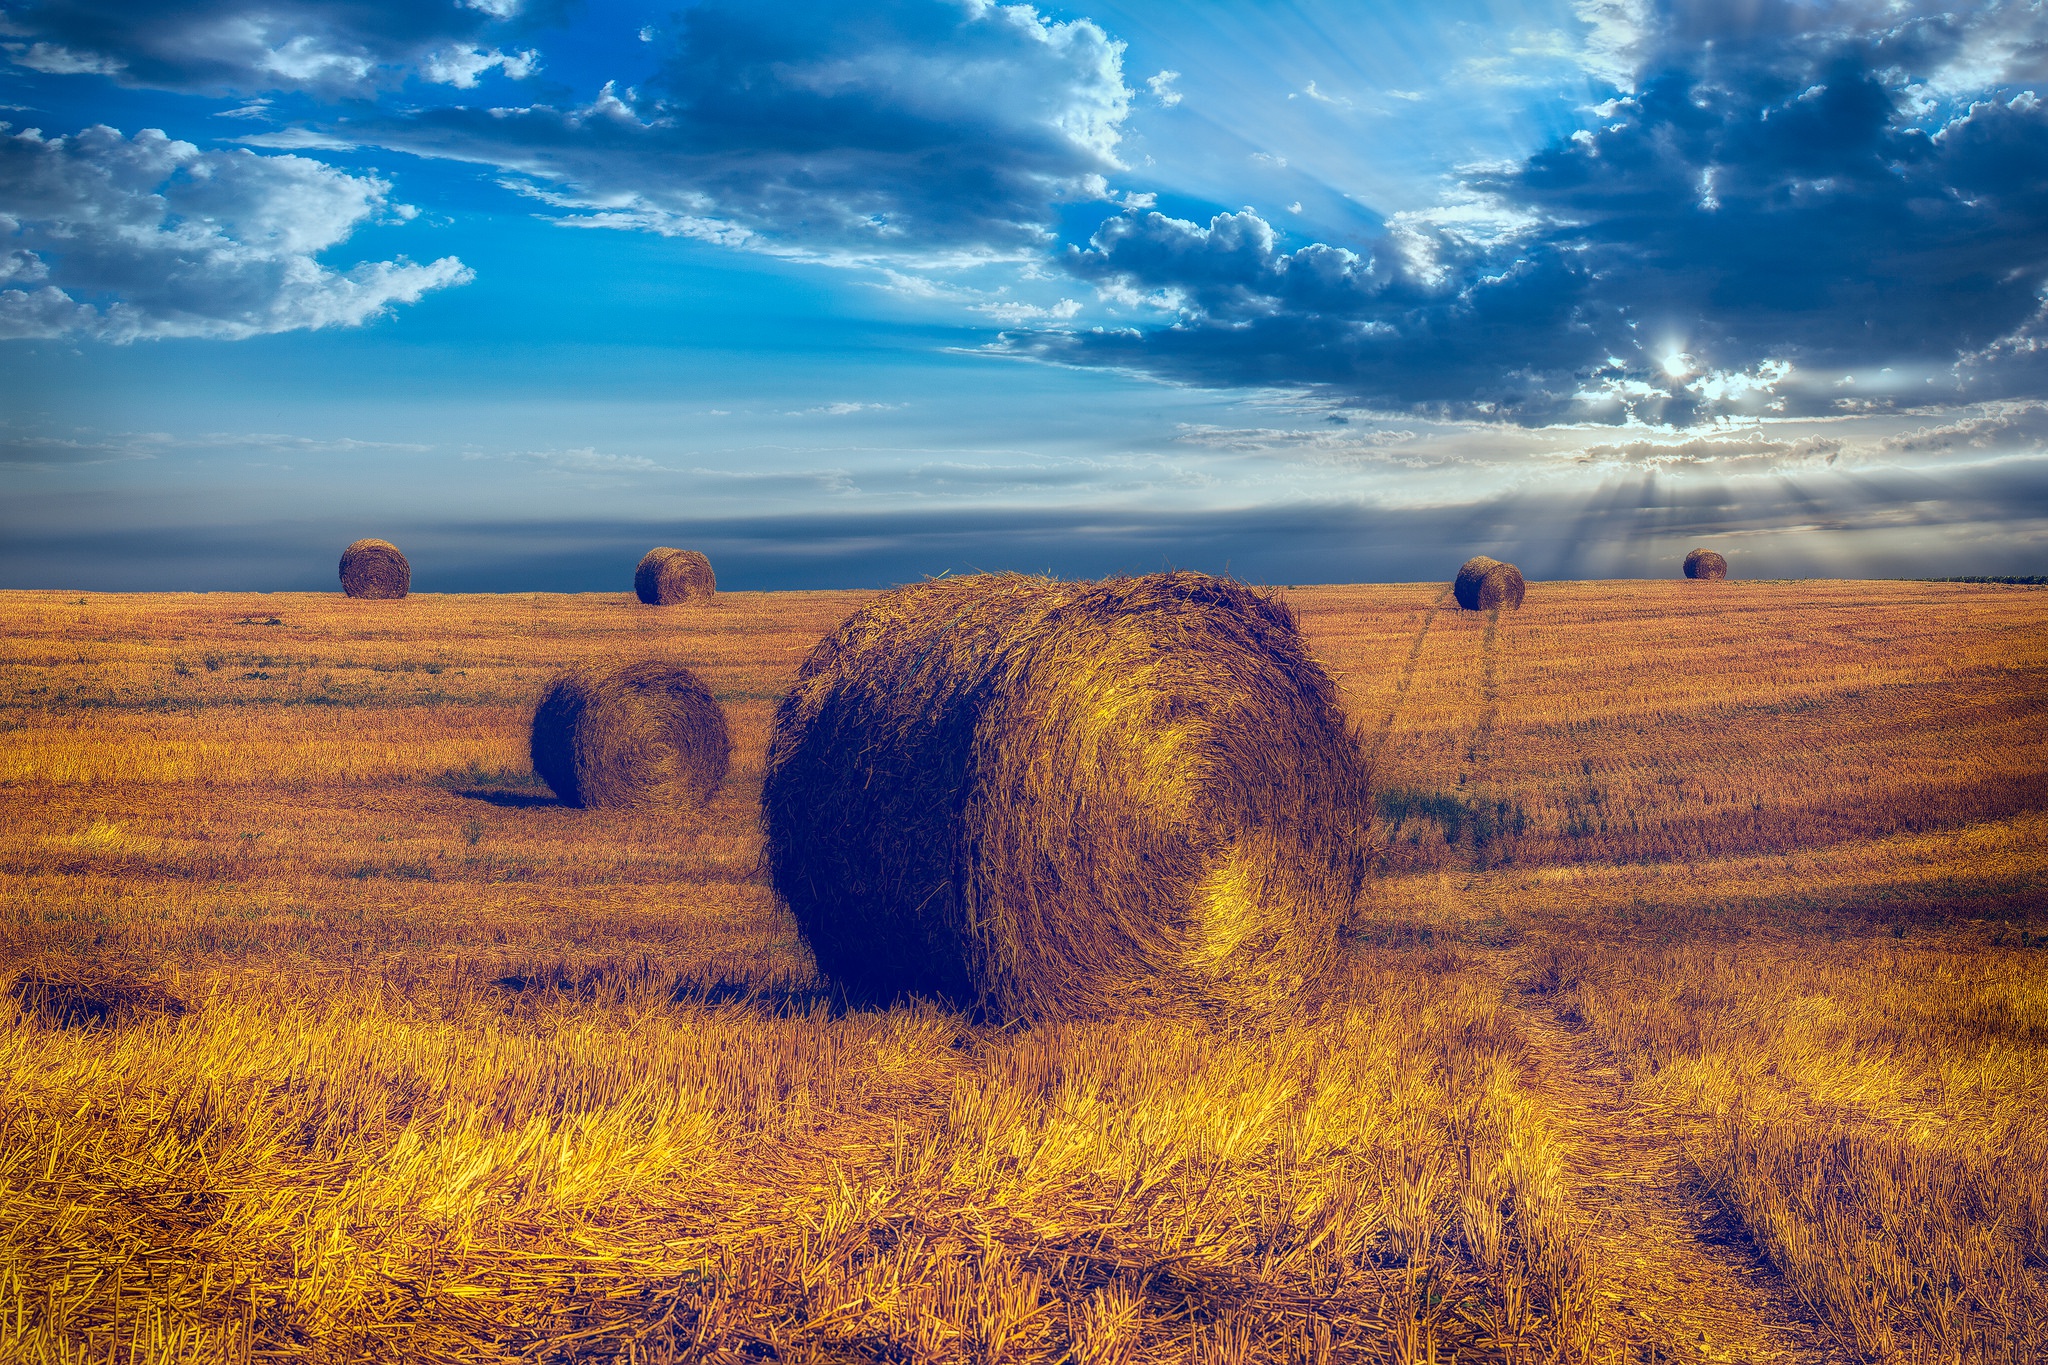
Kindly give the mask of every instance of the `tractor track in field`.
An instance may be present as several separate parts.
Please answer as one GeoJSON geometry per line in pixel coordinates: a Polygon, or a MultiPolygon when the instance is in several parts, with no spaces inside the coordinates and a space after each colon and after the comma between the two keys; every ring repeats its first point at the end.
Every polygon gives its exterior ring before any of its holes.
{"type": "MultiPolygon", "coordinates": [[[[1613,1056],[1555,997],[1516,989],[1514,981],[1530,979],[1525,951],[1505,953],[1503,989],[1525,1047],[1523,1084],[1543,1105],[1547,1123],[1558,1140],[1581,1220],[1580,1235],[1593,1253],[1597,1282],[1612,1314],[1613,1334],[1630,1342],[1639,1359],[1789,1365],[1840,1365],[1859,1360],[1808,1309],[1757,1248],[1738,1216],[1702,1186],[1671,1116],[1637,1094],[1613,1056]]],[[[1499,758],[1499,691],[1504,649],[1500,608],[1493,609],[1479,645],[1481,710],[1466,747],[1459,789],[1475,793],[1487,784],[1482,774],[1499,758]]]]}
{"type": "Polygon", "coordinates": [[[1370,752],[1370,770],[1377,774],[1380,757],[1403,707],[1419,663],[1420,657],[1434,621],[1453,590],[1447,585],[1430,604],[1414,637],[1386,714],[1377,731],[1370,752]]]}
{"type": "Polygon", "coordinates": [[[1582,1216],[1580,1233],[1593,1252],[1599,1289],[1647,1359],[1664,1360],[1842,1365],[1862,1360],[1810,1311],[1755,1246],[1739,1217],[1702,1185],[1672,1124],[1672,1116],[1641,1100],[1606,1049],[1551,999],[1513,992],[1507,990],[1525,1048],[1524,1087],[1543,1102],[1582,1216]]]}

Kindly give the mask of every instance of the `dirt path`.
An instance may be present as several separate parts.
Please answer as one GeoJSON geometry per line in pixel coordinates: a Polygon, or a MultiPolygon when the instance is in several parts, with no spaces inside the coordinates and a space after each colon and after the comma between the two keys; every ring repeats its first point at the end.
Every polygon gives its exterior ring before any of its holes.
{"type": "Polygon", "coordinates": [[[1519,1027],[1529,1047],[1525,1086],[1544,1101],[1557,1133],[1614,1310],[1642,1328],[1637,1338],[1661,1359],[1756,1362],[1845,1362],[1857,1360],[1809,1313],[1757,1251],[1737,1219],[1700,1187],[1666,1118],[1634,1100],[1623,1077],[1598,1043],[1541,997],[1516,999],[1519,1027]]]}

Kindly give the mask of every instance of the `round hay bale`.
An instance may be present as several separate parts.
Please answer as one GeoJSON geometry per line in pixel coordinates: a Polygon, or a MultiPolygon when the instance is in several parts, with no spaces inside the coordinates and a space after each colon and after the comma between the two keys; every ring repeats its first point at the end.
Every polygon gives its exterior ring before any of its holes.
{"type": "Polygon", "coordinates": [[[339,567],[340,580],[345,595],[352,598],[399,599],[408,595],[410,578],[409,563],[396,546],[386,540],[370,538],[356,540],[344,550],[339,567]]]}
{"type": "Polygon", "coordinates": [[[1516,566],[1482,555],[1469,559],[1461,567],[1453,584],[1456,600],[1462,609],[1476,611],[1498,608],[1519,609],[1524,600],[1526,585],[1516,566]]]}
{"type": "Polygon", "coordinates": [[[947,998],[997,1017],[1082,1017],[1177,1001],[1259,1009],[1285,1000],[1326,967],[1362,884],[1370,804],[1367,766],[1328,675],[1309,656],[1286,605],[1236,583],[1186,572],[1084,584],[1007,574],[931,580],[880,596],[811,652],[775,720],[762,795],[768,870],[824,971],[855,997],[881,1002],[909,992],[947,998]]]}
{"type": "Polygon", "coordinates": [[[666,605],[708,600],[716,594],[715,574],[707,557],[698,552],[658,546],[643,556],[636,569],[634,581],[636,595],[643,604],[666,605]]]}
{"type": "Polygon", "coordinates": [[[1697,547],[1689,552],[1684,561],[1683,570],[1685,577],[1692,579],[1720,580],[1727,578],[1727,562],[1721,554],[1697,547]]]}
{"type": "Polygon", "coordinates": [[[557,676],[535,710],[531,726],[530,751],[534,770],[566,805],[593,809],[622,809],[654,805],[700,806],[710,798],[730,770],[730,739],[723,710],[699,677],[687,667],[659,661],[641,661],[616,666],[567,671],[557,676]]]}

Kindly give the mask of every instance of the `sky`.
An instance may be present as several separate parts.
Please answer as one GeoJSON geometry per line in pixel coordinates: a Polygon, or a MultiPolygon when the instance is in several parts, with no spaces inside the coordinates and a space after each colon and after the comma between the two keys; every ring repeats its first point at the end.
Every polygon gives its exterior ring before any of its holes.
{"type": "Polygon", "coordinates": [[[651,544],[704,549],[726,588],[871,587],[984,568],[1090,576],[1183,567],[1278,583],[1445,580],[1470,553],[1512,559],[1533,579],[1672,576],[1687,549],[1716,548],[1743,578],[2048,572],[2048,7],[2000,0],[1947,9],[1913,0],[1493,0],[1007,5],[978,0],[694,0],[0,0],[0,588],[331,590],[340,547],[361,535],[399,542],[421,591],[621,591],[651,544]]]}

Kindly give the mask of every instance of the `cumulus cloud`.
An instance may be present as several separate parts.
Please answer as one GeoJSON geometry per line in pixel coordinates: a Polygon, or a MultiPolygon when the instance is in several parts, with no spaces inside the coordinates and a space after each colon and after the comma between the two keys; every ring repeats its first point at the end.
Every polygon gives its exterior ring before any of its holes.
{"type": "Polygon", "coordinates": [[[1882,443],[1883,450],[1908,454],[1928,454],[1954,452],[1995,452],[2038,451],[2048,444],[2048,403],[2037,401],[1992,403],[1980,414],[1928,425],[1888,437],[1882,443]]]}
{"type": "Polygon", "coordinates": [[[1595,36],[1587,61],[1620,87],[1581,130],[1515,165],[1468,167],[1436,209],[1394,215],[1378,240],[1288,248],[1271,224],[1249,209],[1200,223],[1153,213],[1111,218],[1064,263],[1117,306],[1167,310],[1163,324],[1008,338],[1007,347],[1068,361],[1127,367],[1203,384],[1323,384],[1376,408],[1543,423],[1565,419],[1688,425],[1714,416],[1843,412],[2024,394],[2048,374],[2042,295],[2048,280],[2048,108],[2026,90],[1941,103],[1930,94],[1937,82],[2005,80],[2036,68],[2047,21],[2029,7],[1996,4],[1968,17],[1846,3],[1664,6],[1605,0],[1580,7],[1595,36]],[[1838,389],[1839,376],[1886,366],[1916,375],[1918,392],[1838,389]]]}
{"type": "Polygon", "coordinates": [[[1008,300],[989,302],[972,305],[972,310],[988,316],[1005,325],[1015,325],[1029,321],[1064,321],[1074,317],[1082,310],[1079,301],[1069,298],[1063,298],[1051,305],[1036,305],[1020,301],[1008,300]]]}
{"type": "Polygon", "coordinates": [[[403,259],[365,262],[341,271],[322,264],[316,257],[346,240],[357,226],[393,210],[387,183],[298,156],[261,156],[247,150],[205,151],[152,129],[127,138],[111,127],[96,126],[69,137],[46,138],[35,129],[11,134],[0,124],[0,241],[9,241],[0,291],[0,339],[80,335],[118,342],[167,337],[241,338],[291,330],[358,325],[431,290],[469,281],[471,272],[454,256],[419,265],[403,259]]]}
{"type": "Polygon", "coordinates": [[[901,0],[856,7],[816,0],[766,7],[733,0],[709,0],[683,11],[660,71],[638,88],[610,84],[587,106],[436,107],[405,116],[337,122],[329,136],[494,166],[523,178],[572,222],[712,239],[732,246],[866,259],[1021,254],[1044,249],[1062,203],[1107,198],[1106,177],[1121,168],[1115,153],[1134,93],[1122,81],[1122,46],[1090,21],[1053,22],[1025,5],[972,0],[901,0]]]}
{"type": "Polygon", "coordinates": [[[560,9],[552,2],[524,15],[519,0],[431,4],[402,0],[357,0],[344,6],[312,0],[156,0],[146,6],[120,0],[35,0],[12,8],[0,30],[19,38],[1,47],[16,64],[48,74],[102,74],[132,86],[209,93],[303,90],[326,95],[357,95],[402,81],[407,75],[468,89],[493,66],[515,80],[533,73],[539,57],[531,49],[509,53],[480,41],[491,32],[515,31],[560,9]]]}

